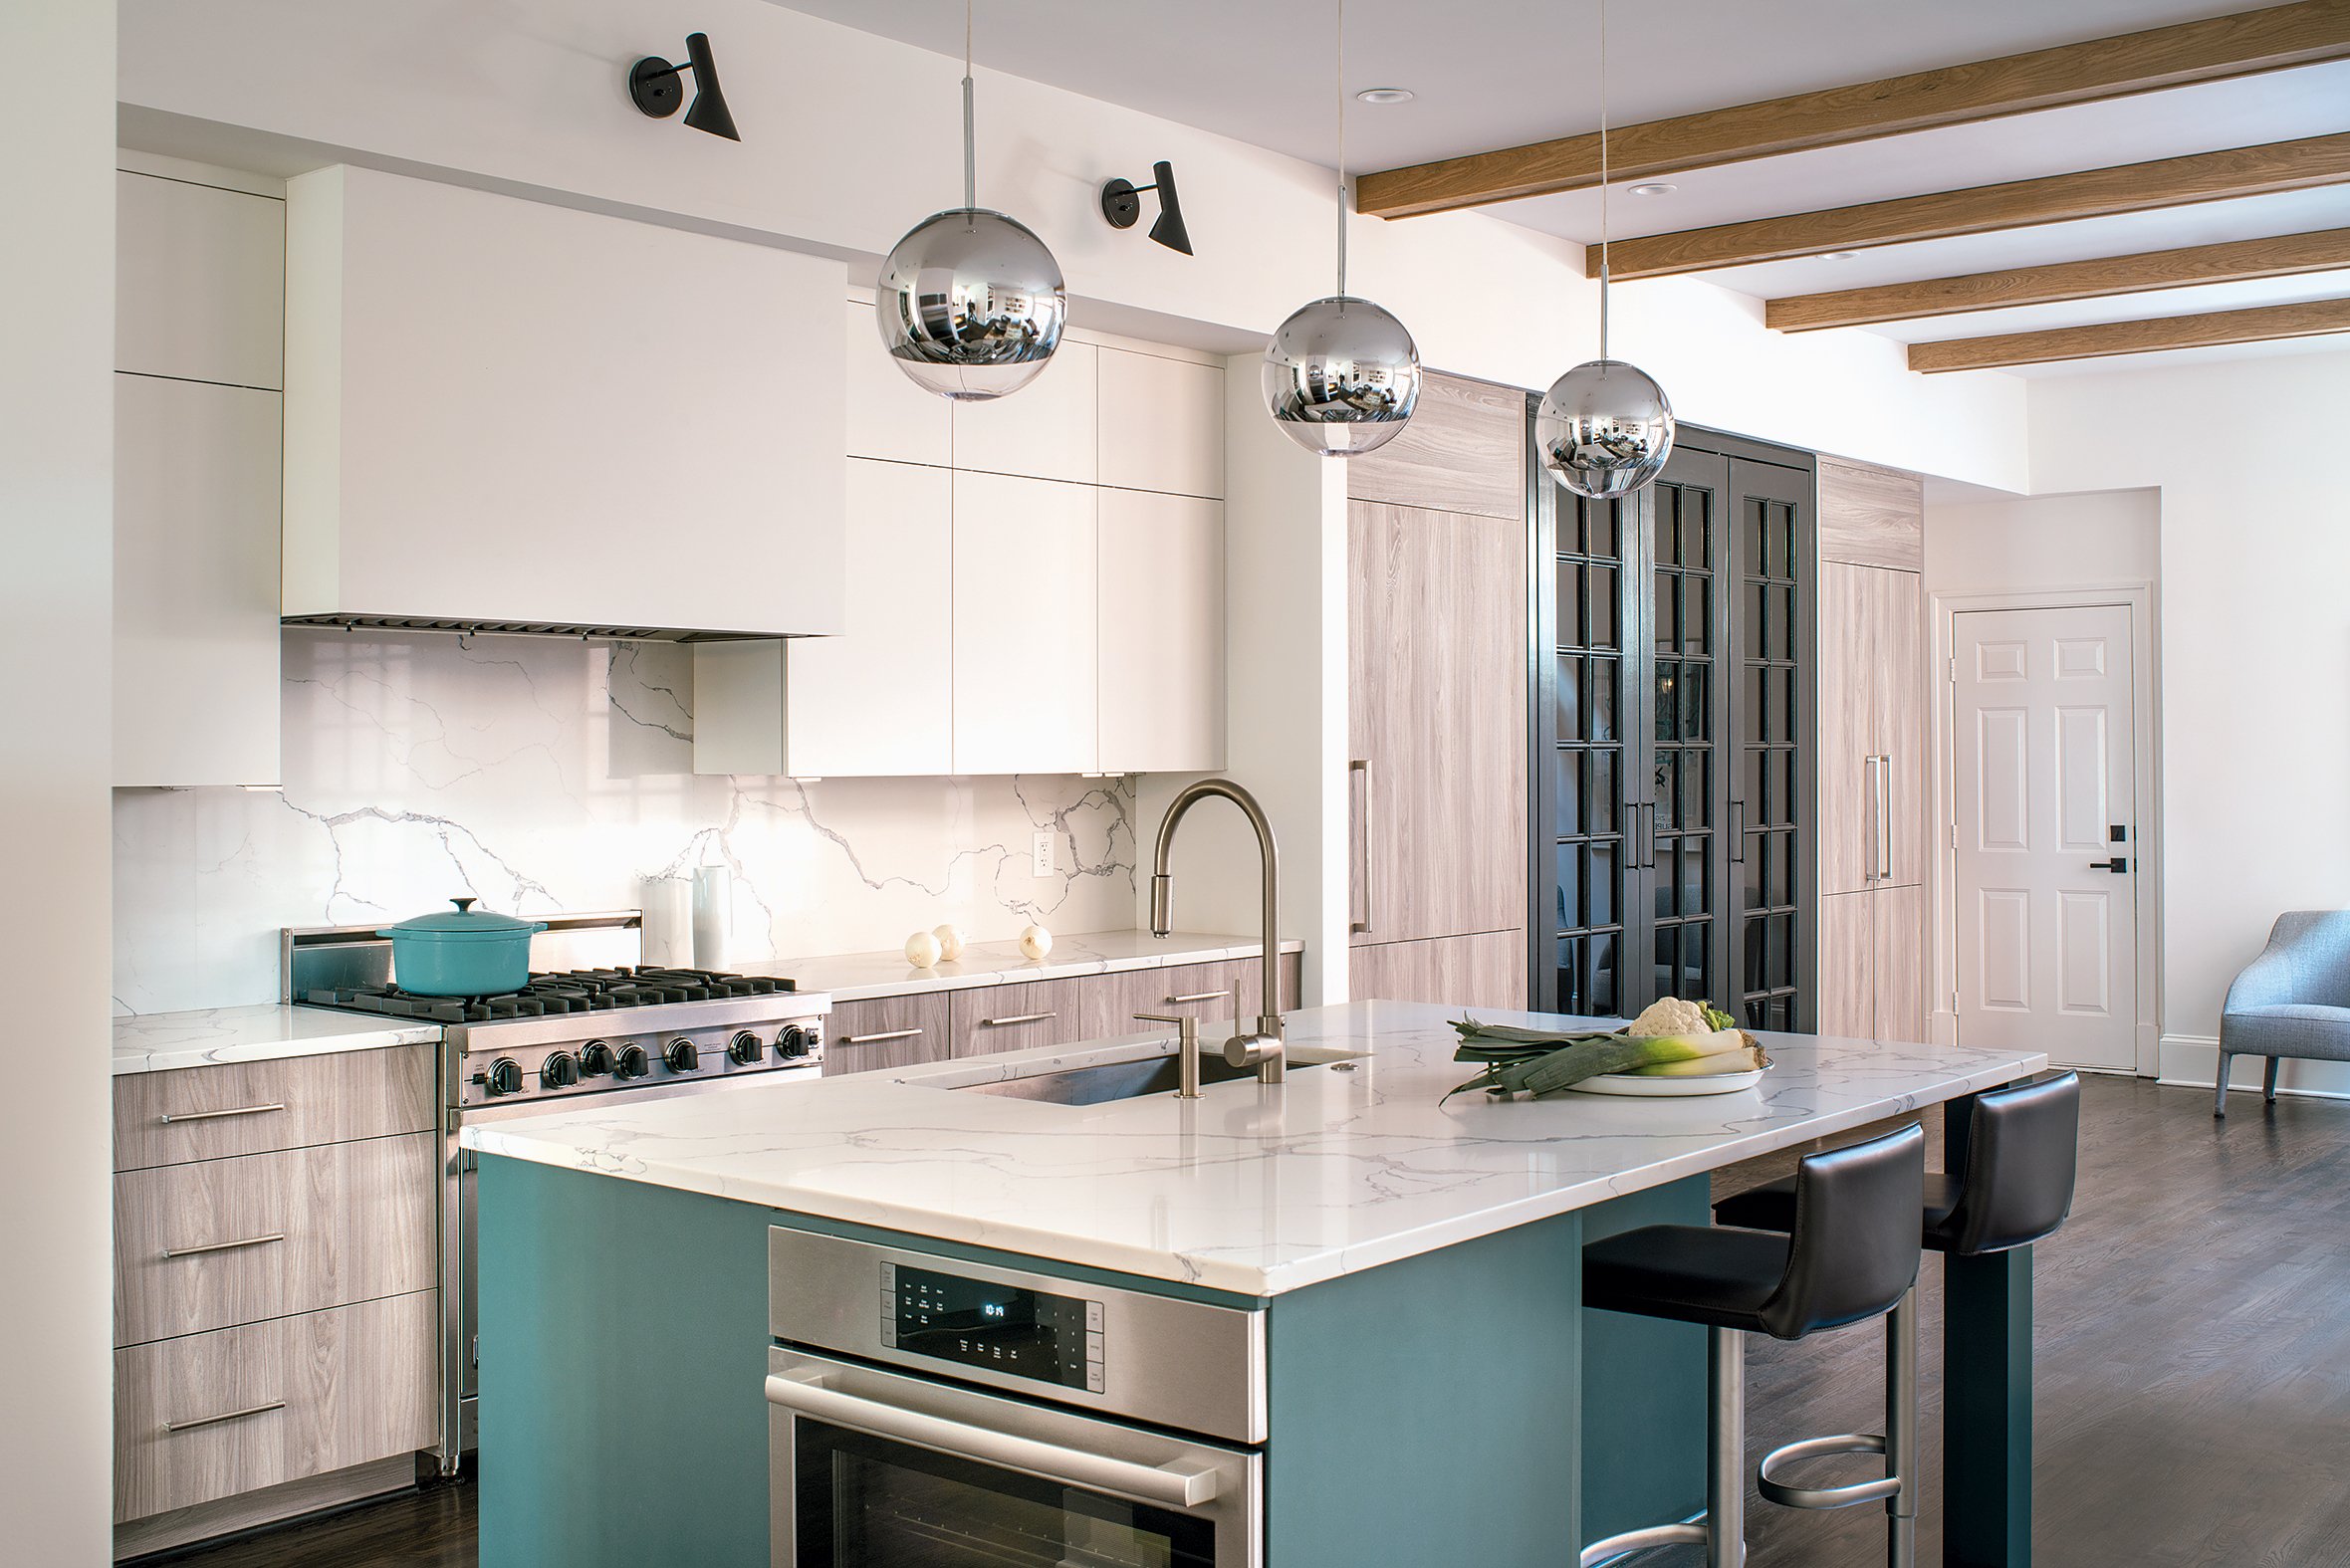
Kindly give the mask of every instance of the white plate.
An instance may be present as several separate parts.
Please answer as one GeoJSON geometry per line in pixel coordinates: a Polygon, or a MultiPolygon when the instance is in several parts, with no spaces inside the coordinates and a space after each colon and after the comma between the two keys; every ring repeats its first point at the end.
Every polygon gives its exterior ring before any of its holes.
{"type": "Polygon", "coordinates": [[[1633,1074],[1604,1074],[1582,1080],[1567,1087],[1574,1092],[1640,1097],[1682,1097],[1726,1094],[1753,1087],[1762,1080],[1763,1069],[1750,1069],[1731,1073],[1682,1076],[1656,1076],[1633,1074]]]}

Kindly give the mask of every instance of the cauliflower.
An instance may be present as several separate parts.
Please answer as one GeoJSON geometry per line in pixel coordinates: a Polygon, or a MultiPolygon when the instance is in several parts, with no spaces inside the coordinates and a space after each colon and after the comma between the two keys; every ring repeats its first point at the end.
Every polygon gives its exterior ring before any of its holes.
{"type": "Polygon", "coordinates": [[[1638,1037],[1705,1036],[1715,1031],[1703,1005],[1674,998],[1663,998],[1652,1004],[1635,1018],[1625,1031],[1628,1035],[1638,1037]]]}

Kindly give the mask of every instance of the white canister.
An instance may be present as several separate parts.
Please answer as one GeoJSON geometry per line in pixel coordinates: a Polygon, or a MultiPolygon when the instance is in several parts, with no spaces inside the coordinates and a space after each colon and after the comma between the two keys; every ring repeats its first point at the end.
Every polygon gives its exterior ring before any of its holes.
{"type": "Polygon", "coordinates": [[[731,935],[733,901],[731,871],[725,864],[696,867],[692,881],[692,962],[695,969],[722,970],[727,966],[731,935]]]}
{"type": "Polygon", "coordinates": [[[653,966],[677,967],[689,964],[692,958],[692,883],[683,876],[659,876],[640,879],[640,897],[643,919],[640,942],[640,963],[653,966]]]}

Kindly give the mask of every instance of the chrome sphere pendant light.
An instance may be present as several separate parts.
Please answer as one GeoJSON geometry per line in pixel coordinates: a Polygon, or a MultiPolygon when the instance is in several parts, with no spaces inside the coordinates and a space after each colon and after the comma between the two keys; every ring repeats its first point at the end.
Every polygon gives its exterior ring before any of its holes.
{"type": "Polygon", "coordinates": [[[1541,461],[1561,486],[1586,499],[1607,500],[1629,495],[1654,479],[1670,455],[1677,427],[1668,399],[1657,381],[1632,363],[1609,358],[1608,182],[1608,122],[1606,89],[1606,0],[1600,0],[1599,46],[1602,238],[1599,357],[1572,368],[1553,383],[1541,401],[1536,422],[1536,439],[1541,461]]]}
{"type": "Polygon", "coordinates": [[[1281,324],[1267,349],[1261,377],[1265,402],[1278,428],[1307,450],[1321,456],[1349,457],[1376,449],[1401,432],[1414,410],[1420,386],[1420,362],[1412,336],[1394,316],[1376,304],[1346,293],[1346,231],[1349,208],[1344,152],[1343,0],[1338,0],[1338,158],[1336,291],[1301,307],[1281,324]]]}
{"type": "Polygon", "coordinates": [[[966,0],[966,68],[963,80],[965,204],[930,217],[910,230],[889,252],[877,281],[876,317],[883,344],[899,368],[919,385],[951,400],[986,400],[1017,391],[1045,368],[1057,348],[1066,319],[1066,295],[1059,267],[1046,245],[1024,224],[976,204],[974,89],[971,61],[971,4],[966,0]]]}

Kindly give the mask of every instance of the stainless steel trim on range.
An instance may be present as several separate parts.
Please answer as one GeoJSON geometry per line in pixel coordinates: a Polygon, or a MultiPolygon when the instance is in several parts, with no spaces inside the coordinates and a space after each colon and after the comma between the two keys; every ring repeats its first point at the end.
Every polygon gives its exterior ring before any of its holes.
{"type": "Polygon", "coordinates": [[[771,1347],[765,1393],[770,1406],[772,1562],[779,1568],[800,1568],[800,1424],[805,1419],[1071,1488],[1141,1502],[1204,1522],[1214,1534],[1216,1568],[1262,1568],[1263,1458],[1257,1454],[1141,1429],[1016,1399],[862,1366],[780,1346],[771,1347]]]}
{"type": "Polygon", "coordinates": [[[777,1227],[770,1230],[771,1333],[781,1340],[997,1388],[1106,1416],[1120,1416],[1245,1444],[1261,1444],[1267,1437],[1265,1313],[1008,1268],[777,1227]],[[956,1278],[1083,1301],[1087,1336],[1086,1387],[1076,1387],[962,1361],[947,1362],[900,1345],[893,1304],[898,1270],[947,1272],[956,1278]]]}

